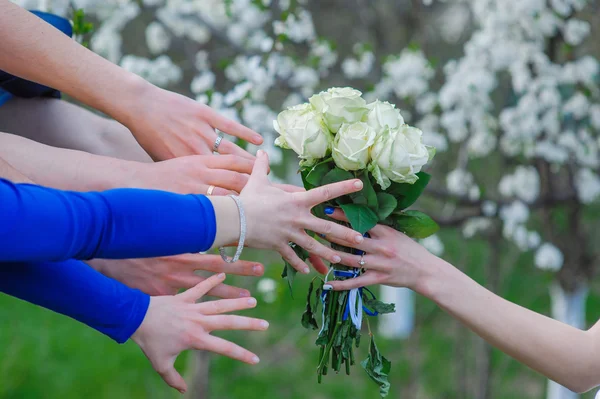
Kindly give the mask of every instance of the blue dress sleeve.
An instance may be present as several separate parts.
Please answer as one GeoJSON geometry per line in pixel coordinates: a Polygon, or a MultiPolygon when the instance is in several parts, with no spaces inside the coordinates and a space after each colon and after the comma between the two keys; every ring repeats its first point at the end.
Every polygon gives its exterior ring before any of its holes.
{"type": "Polygon", "coordinates": [[[216,220],[212,203],[203,195],[181,195],[160,191],[136,189],[118,189],[101,192],[84,193],[64,191],[27,184],[16,184],[0,179],[0,262],[59,261],[70,259],[116,258],[138,258],[164,256],[205,251],[212,246],[216,233],[216,220]]]}
{"type": "Polygon", "coordinates": [[[91,327],[120,343],[126,342],[142,323],[149,305],[149,296],[136,289],[132,289],[119,282],[101,274],[82,262],[73,260],[59,262],[0,263],[0,291],[70,317],[91,327]]]}

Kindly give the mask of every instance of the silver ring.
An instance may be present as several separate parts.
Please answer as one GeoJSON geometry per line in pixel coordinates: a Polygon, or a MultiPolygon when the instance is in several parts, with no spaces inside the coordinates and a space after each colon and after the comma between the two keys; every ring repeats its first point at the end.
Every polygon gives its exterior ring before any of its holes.
{"type": "Polygon", "coordinates": [[[218,136],[215,141],[213,147],[213,154],[218,154],[218,148],[220,145],[222,141],[224,136],[222,132],[220,132],[219,131],[218,136]]]}
{"type": "Polygon", "coordinates": [[[361,255],[360,259],[358,263],[360,267],[364,267],[366,263],[364,259],[365,254],[364,251],[361,255]]]}
{"type": "Polygon", "coordinates": [[[207,190],[207,194],[205,195],[210,196],[211,196],[215,188],[215,186],[214,185],[210,185],[207,190]]]}

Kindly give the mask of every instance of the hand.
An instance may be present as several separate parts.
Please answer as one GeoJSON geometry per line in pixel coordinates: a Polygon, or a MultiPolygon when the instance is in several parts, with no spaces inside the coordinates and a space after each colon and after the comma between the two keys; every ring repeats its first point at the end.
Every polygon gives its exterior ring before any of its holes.
{"type": "MultiPolygon", "coordinates": [[[[423,283],[430,272],[428,268],[437,258],[416,242],[402,233],[383,225],[378,225],[369,231],[370,238],[365,238],[363,242],[359,244],[345,240],[340,240],[335,237],[327,236],[327,239],[338,244],[359,249],[365,252],[364,258],[365,264],[362,268],[367,269],[361,276],[343,281],[332,281],[327,283],[335,290],[346,290],[376,284],[381,284],[399,287],[407,287],[421,293],[425,290],[423,283]]],[[[361,257],[357,255],[342,253],[342,259],[340,263],[347,266],[358,268],[361,257]]],[[[337,209],[330,217],[337,220],[348,221],[341,210],[337,209]]]]}
{"type": "MultiPolygon", "coordinates": [[[[150,295],[173,295],[183,288],[188,289],[205,280],[205,278],[196,274],[197,269],[215,273],[225,273],[246,276],[262,276],[265,268],[259,263],[240,260],[233,264],[225,263],[219,255],[186,254],[184,255],[155,258],[118,260],[95,259],[88,262],[92,267],[105,275],[121,282],[133,288],[137,288],[150,295]]],[[[250,291],[224,284],[220,284],[206,294],[208,295],[223,298],[231,298],[250,297],[250,291]]]]}
{"type": "Polygon", "coordinates": [[[137,331],[132,335],[132,339],[138,344],[155,369],[167,384],[183,393],[188,389],[184,380],[174,367],[175,360],[181,352],[188,349],[205,350],[233,358],[249,364],[257,364],[260,360],[255,354],[229,341],[210,335],[211,331],[226,330],[248,330],[263,331],[268,328],[268,323],[264,320],[234,315],[222,315],[224,313],[256,307],[256,300],[252,298],[229,299],[198,303],[195,302],[208,292],[222,283],[225,278],[223,273],[211,277],[185,292],[175,296],[151,297],[150,304],[144,319],[137,331]]]}
{"type": "Polygon", "coordinates": [[[210,185],[216,186],[211,195],[225,195],[241,192],[247,182],[254,164],[253,160],[236,155],[196,155],[194,156],[186,156],[155,163],[139,163],[133,173],[133,187],[138,188],[158,189],[183,194],[206,194],[210,185]]]}
{"type": "MultiPolygon", "coordinates": [[[[262,144],[263,140],[259,134],[244,126],[222,116],[208,106],[181,95],[146,84],[146,92],[139,97],[138,107],[131,107],[127,115],[122,118],[121,122],[129,128],[141,146],[156,160],[164,160],[189,155],[211,155],[216,137],[215,128],[226,134],[240,138],[256,145],[262,144]]],[[[254,157],[233,143],[224,139],[217,150],[221,154],[231,154],[253,159],[254,157]]]]}
{"type": "Polygon", "coordinates": [[[247,184],[239,196],[245,209],[247,224],[247,245],[251,247],[276,250],[297,270],[304,273],[309,273],[309,268],[295,253],[288,243],[293,242],[301,246],[311,253],[335,263],[339,262],[341,258],[339,253],[315,240],[306,233],[307,230],[344,240],[359,242],[363,241],[363,237],[357,232],[333,222],[323,220],[311,214],[310,210],[316,205],[362,189],[362,182],[358,179],[349,180],[320,187],[304,192],[297,192],[289,193],[275,187],[270,183],[267,176],[268,166],[268,155],[263,151],[259,150],[252,174],[247,184]]]}

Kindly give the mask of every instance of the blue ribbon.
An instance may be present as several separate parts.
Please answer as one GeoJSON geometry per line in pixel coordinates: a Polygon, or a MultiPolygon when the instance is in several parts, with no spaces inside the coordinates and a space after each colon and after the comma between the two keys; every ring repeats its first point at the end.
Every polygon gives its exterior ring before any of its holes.
{"type": "MultiPolygon", "coordinates": [[[[346,321],[350,317],[353,323],[358,330],[360,330],[362,326],[362,314],[363,310],[369,316],[378,316],[378,311],[373,311],[364,306],[362,299],[363,293],[365,290],[374,299],[376,298],[375,294],[367,288],[363,287],[355,288],[349,291],[348,298],[343,316],[343,320],[346,321]]],[[[359,274],[361,270],[355,269],[352,271],[344,271],[334,270],[334,277],[356,278],[359,274]]],[[[323,325],[322,330],[324,326],[325,310],[325,301],[329,291],[322,291],[321,298],[323,306],[323,325]]],[[[325,280],[327,283],[327,275],[325,280]]]]}

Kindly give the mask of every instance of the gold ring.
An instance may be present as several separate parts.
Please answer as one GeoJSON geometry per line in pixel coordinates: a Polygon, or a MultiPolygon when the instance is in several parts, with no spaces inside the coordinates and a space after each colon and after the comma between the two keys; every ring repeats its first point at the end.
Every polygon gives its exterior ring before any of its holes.
{"type": "Polygon", "coordinates": [[[210,185],[207,190],[207,196],[211,196],[215,187],[214,185],[210,185]]]}

